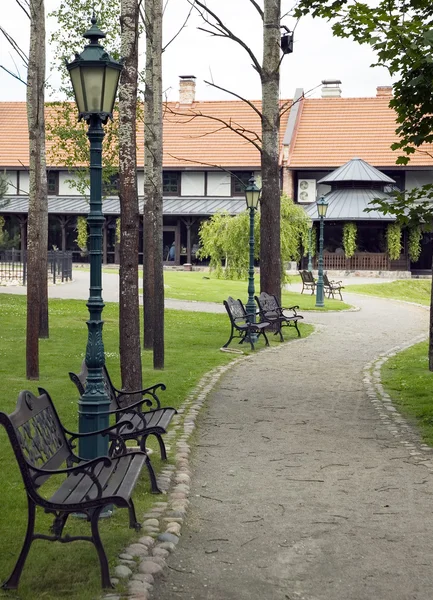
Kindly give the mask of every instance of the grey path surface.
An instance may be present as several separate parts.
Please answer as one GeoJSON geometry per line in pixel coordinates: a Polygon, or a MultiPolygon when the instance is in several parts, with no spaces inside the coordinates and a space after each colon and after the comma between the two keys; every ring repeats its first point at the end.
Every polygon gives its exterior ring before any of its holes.
{"type": "MultiPolygon", "coordinates": [[[[50,298],[71,299],[80,299],[87,300],[89,296],[89,280],[90,276],[88,271],[73,270],[73,282],[59,283],[55,285],[49,285],[48,292],[50,298]]],[[[225,313],[224,305],[207,302],[185,301],[167,298],[165,300],[165,307],[169,309],[175,309],[199,312],[212,312],[225,313]]],[[[102,277],[103,292],[102,294],[105,302],[118,302],[119,296],[119,276],[115,273],[109,273],[103,272],[102,277]]],[[[342,280],[344,285],[368,283],[374,283],[392,281],[391,279],[379,279],[369,278],[353,277],[342,280]]],[[[26,286],[0,286],[0,293],[26,295],[26,286]]],[[[289,291],[301,292],[301,284],[295,283],[288,286],[289,291]]],[[[140,304],[142,301],[142,297],[140,297],[140,304]]]]}
{"type": "Polygon", "coordinates": [[[231,369],[210,396],[202,412],[192,460],[193,471],[190,505],[180,540],[151,596],[157,600],[432,600],[433,596],[433,478],[426,466],[416,461],[412,451],[394,436],[369,399],[363,381],[363,367],[377,355],[427,332],[428,312],[416,306],[358,296],[350,299],[360,306],[361,311],[307,316],[318,325],[318,332],[308,338],[254,356],[231,369]]]}

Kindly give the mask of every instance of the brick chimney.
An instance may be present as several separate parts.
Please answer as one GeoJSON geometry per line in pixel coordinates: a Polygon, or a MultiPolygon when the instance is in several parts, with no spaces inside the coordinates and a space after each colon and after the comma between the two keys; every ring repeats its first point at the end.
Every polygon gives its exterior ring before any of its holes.
{"type": "Polygon", "coordinates": [[[339,80],[322,80],[321,98],[342,97],[341,96],[342,91],[340,86],[342,82],[339,80]]]}
{"type": "Polygon", "coordinates": [[[195,100],[195,86],[196,88],[195,76],[189,75],[185,76],[180,76],[179,93],[179,104],[192,104],[195,100]]]}
{"type": "Polygon", "coordinates": [[[376,97],[392,97],[393,93],[393,89],[392,86],[378,86],[376,92],[376,97]]]}

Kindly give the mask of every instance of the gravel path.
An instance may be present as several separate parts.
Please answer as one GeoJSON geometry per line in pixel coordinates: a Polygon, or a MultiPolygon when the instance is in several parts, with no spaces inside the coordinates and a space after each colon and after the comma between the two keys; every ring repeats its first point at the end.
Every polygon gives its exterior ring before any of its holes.
{"type": "Polygon", "coordinates": [[[256,355],[232,368],[210,395],[198,421],[199,426],[191,462],[193,472],[188,513],[176,551],[168,558],[168,567],[156,581],[151,597],[160,600],[429,600],[433,599],[433,525],[432,512],[433,478],[429,452],[411,443],[413,435],[400,418],[400,428],[386,416],[394,414],[392,406],[379,406],[368,384],[364,369],[377,356],[428,332],[428,311],[414,305],[357,296],[348,299],[362,308],[357,312],[308,314],[307,322],[314,322],[319,330],[312,336],[256,355]]]}

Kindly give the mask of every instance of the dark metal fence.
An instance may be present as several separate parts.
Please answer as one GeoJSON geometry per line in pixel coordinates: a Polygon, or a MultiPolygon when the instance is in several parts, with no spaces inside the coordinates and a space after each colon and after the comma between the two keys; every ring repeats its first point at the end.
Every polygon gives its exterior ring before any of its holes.
{"type": "MultiPolygon", "coordinates": [[[[0,250],[0,283],[15,283],[19,285],[25,285],[27,280],[27,252],[14,249],[10,250],[0,250]]],[[[72,279],[72,252],[65,252],[57,251],[48,251],[48,277],[54,284],[59,281],[67,281],[72,279]]]]}

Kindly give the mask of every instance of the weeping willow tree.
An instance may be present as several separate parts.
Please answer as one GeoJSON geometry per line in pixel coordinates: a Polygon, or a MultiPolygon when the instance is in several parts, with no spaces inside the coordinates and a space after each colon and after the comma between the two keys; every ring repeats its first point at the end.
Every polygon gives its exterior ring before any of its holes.
{"type": "MultiPolygon", "coordinates": [[[[235,216],[231,216],[227,213],[217,213],[201,225],[199,233],[200,239],[200,248],[196,255],[204,259],[208,258],[210,269],[215,271],[216,277],[230,279],[247,279],[249,262],[249,216],[247,211],[235,216]]],[[[302,253],[303,242],[308,234],[308,220],[303,209],[295,204],[284,194],[281,199],[281,212],[280,227],[281,235],[280,252],[281,264],[292,260],[299,261],[302,253]]],[[[255,260],[260,257],[260,211],[258,211],[255,221],[255,260]]]]}

